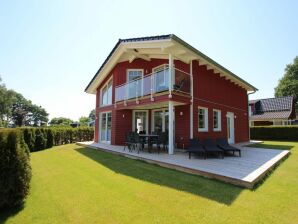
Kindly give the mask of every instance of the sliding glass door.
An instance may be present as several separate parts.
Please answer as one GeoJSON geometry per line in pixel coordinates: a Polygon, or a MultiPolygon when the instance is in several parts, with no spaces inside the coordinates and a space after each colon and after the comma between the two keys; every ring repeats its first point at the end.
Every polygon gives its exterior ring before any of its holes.
{"type": "Polygon", "coordinates": [[[112,116],[111,112],[104,112],[100,114],[100,142],[105,143],[110,143],[111,141],[111,132],[112,116]]]}
{"type": "Polygon", "coordinates": [[[152,111],[152,131],[157,132],[168,132],[168,116],[169,114],[167,109],[157,109],[152,111]]]}

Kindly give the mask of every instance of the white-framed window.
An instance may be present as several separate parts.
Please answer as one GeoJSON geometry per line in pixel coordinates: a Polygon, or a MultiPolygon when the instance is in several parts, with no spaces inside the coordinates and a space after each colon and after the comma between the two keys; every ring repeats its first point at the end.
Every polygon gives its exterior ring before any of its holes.
{"type": "Polygon", "coordinates": [[[128,69],[127,72],[127,82],[133,81],[139,79],[143,77],[143,69],[128,69]]]}
{"type": "Polygon", "coordinates": [[[216,131],[221,131],[221,111],[219,110],[214,109],[213,112],[213,130],[216,131]]]}
{"type": "Polygon", "coordinates": [[[208,132],[208,108],[202,107],[198,107],[198,131],[201,132],[208,132]]]}
{"type": "Polygon", "coordinates": [[[112,103],[112,79],[110,79],[104,86],[101,90],[100,105],[102,106],[111,105],[112,103]]]}

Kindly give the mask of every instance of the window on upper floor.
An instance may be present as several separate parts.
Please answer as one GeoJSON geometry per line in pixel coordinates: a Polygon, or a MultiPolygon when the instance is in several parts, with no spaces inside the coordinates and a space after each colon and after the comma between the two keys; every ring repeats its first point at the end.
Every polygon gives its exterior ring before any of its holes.
{"type": "Polygon", "coordinates": [[[101,101],[100,105],[102,106],[111,105],[112,103],[112,80],[113,79],[109,80],[101,90],[101,98],[100,96],[101,101]]]}
{"type": "Polygon", "coordinates": [[[215,110],[214,108],[213,113],[213,130],[216,131],[221,131],[221,111],[219,110],[215,110]]]}
{"type": "Polygon", "coordinates": [[[127,73],[127,77],[128,75],[127,80],[128,82],[139,79],[143,77],[143,70],[141,69],[129,69],[127,73]]]}
{"type": "Polygon", "coordinates": [[[207,132],[208,130],[208,108],[200,107],[198,109],[198,131],[203,132],[207,132]]]}

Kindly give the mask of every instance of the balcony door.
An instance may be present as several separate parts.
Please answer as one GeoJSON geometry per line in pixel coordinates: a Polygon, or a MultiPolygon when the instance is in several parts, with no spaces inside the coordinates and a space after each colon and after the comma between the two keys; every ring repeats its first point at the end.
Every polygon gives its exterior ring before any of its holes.
{"type": "Polygon", "coordinates": [[[143,79],[142,81],[143,75],[143,69],[128,69],[127,72],[127,80],[128,84],[127,93],[128,99],[129,99],[142,96],[143,86],[143,79]]]}
{"type": "Polygon", "coordinates": [[[110,112],[104,112],[100,114],[100,123],[99,128],[100,126],[99,134],[101,144],[102,143],[106,143],[110,144],[111,142],[111,133],[112,117],[112,113],[110,112]]]}
{"type": "Polygon", "coordinates": [[[148,111],[146,110],[134,110],[133,113],[133,121],[132,130],[137,132],[138,133],[143,132],[148,134],[148,111]]]}
{"type": "Polygon", "coordinates": [[[153,83],[154,88],[154,92],[160,92],[167,91],[169,88],[169,78],[168,65],[166,64],[162,65],[161,65],[152,69],[154,77],[154,85],[153,83]]]}

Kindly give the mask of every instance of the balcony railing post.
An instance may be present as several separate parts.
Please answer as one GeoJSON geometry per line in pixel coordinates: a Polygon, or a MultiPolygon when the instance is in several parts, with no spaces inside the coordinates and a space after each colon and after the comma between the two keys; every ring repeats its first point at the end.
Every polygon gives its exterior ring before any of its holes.
{"type": "Polygon", "coordinates": [[[154,101],[153,95],[154,91],[153,93],[154,83],[154,74],[156,73],[152,73],[150,78],[151,82],[150,85],[151,83],[150,95],[151,93],[150,98],[151,96],[151,101],[154,101]]]}
{"type": "Polygon", "coordinates": [[[174,68],[173,59],[172,54],[169,54],[169,98],[172,98],[173,82],[174,70],[174,68]]]}
{"type": "Polygon", "coordinates": [[[136,96],[136,102],[138,105],[138,84],[139,80],[136,80],[135,82],[136,86],[135,84],[136,93],[135,98],[136,96]]]}

